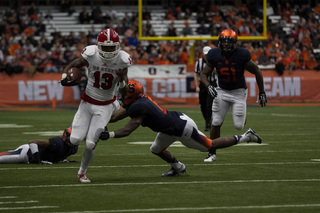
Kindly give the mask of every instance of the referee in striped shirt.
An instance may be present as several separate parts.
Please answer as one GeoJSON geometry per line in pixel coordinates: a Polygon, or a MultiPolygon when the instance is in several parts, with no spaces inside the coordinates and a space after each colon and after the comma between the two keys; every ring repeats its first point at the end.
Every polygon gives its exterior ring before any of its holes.
{"type": "MultiPolygon", "coordinates": [[[[212,109],[212,104],[213,100],[212,96],[208,94],[207,88],[200,80],[200,75],[202,71],[206,64],[206,55],[209,51],[212,48],[209,46],[205,46],[203,49],[203,57],[198,60],[197,61],[195,65],[194,81],[195,81],[196,90],[199,94],[199,102],[201,111],[203,116],[205,120],[205,131],[209,131],[211,127],[212,109]]],[[[215,76],[215,74],[211,75],[213,76],[209,76],[208,80],[212,86],[217,87],[217,82],[215,76]]]]}

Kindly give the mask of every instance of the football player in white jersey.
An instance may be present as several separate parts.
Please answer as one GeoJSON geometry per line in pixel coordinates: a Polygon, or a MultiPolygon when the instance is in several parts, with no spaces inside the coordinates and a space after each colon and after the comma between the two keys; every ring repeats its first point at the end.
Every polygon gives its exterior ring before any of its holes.
{"type": "Polygon", "coordinates": [[[85,176],[90,163],[94,157],[96,144],[102,131],[109,121],[113,113],[119,109],[120,105],[116,98],[119,89],[121,94],[126,95],[128,88],[128,79],[127,75],[128,69],[132,62],[130,55],[124,51],[120,49],[119,35],[113,29],[104,29],[98,36],[96,45],[91,45],[84,48],[80,57],[76,59],[66,66],[63,72],[61,83],[64,86],[74,86],[74,82],[70,81],[67,74],[68,70],[74,67],[81,68],[85,66],[88,68],[88,83],[85,91],[81,96],[81,101],[77,112],[74,117],[72,125],[72,131],[70,139],[71,143],[75,145],[79,145],[81,141],[86,140],[85,147],[79,171],[78,172],[78,178],[81,183],[89,183],[92,181],[85,176]]]}

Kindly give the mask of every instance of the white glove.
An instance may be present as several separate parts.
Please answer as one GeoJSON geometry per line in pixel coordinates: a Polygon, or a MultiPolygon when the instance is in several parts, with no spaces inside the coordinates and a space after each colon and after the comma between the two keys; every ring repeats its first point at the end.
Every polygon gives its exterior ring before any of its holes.
{"type": "Polygon", "coordinates": [[[62,80],[66,78],[67,77],[67,73],[63,73],[61,79],[62,80]]]}
{"type": "Polygon", "coordinates": [[[207,85],[208,94],[212,96],[213,100],[216,96],[217,98],[217,92],[215,88],[211,85],[209,85],[208,87],[207,85]]]}
{"type": "Polygon", "coordinates": [[[260,107],[265,107],[266,106],[267,100],[266,93],[264,92],[260,92],[257,98],[256,104],[257,103],[258,103],[262,106],[260,107]]]}

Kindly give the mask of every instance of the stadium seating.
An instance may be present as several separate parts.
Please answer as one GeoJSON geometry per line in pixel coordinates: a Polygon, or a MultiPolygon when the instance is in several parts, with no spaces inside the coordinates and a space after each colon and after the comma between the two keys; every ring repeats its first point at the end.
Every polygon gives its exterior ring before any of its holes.
{"type": "MultiPolygon", "coordinates": [[[[53,32],[61,32],[62,35],[68,35],[72,31],[76,33],[80,31],[86,32],[90,31],[91,27],[93,26],[99,31],[105,24],[79,24],[78,16],[81,11],[83,7],[75,7],[75,11],[71,16],[66,12],[62,12],[57,8],[50,6],[41,6],[38,8],[42,11],[46,11],[50,10],[53,17],[53,20],[43,20],[47,27],[45,35],[50,38],[53,32]]],[[[184,27],[184,20],[173,20],[175,21],[168,20],[164,20],[165,14],[165,10],[159,6],[155,6],[148,9],[152,9],[152,20],[149,21],[152,25],[154,31],[157,36],[163,36],[167,31],[167,27],[172,21],[176,29],[177,35],[181,35],[181,32],[184,27]]],[[[137,7],[122,7],[118,6],[112,8],[117,11],[118,16],[118,20],[122,21],[122,19],[127,11],[130,16],[132,13],[137,11],[137,7]]],[[[193,29],[193,33],[196,34],[195,31],[199,25],[196,20],[188,20],[191,28],[193,29]]],[[[103,7],[102,5],[101,10],[106,11],[109,7],[103,7]]],[[[147,21],[143,20],[144,25],[147,21]]],[[[193,14],[195,18],[197,14],[193,14]]],[[[206,24],[206,28],[210,25],[206,24]]]]}

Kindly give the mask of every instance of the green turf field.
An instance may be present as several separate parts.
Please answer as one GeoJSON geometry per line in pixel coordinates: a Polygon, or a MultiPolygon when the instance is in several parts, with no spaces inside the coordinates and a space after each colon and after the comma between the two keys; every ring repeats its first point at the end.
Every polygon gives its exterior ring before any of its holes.
{"type": "MultiPolygon", "coordinates": [[[[124,212],[250,212],[320,212],[320,106],[290,107],[281,107],[269,106],[265,108],[255,107],[248,107],[247,123],[244,131],[238,131],[233,128],[232,119],[229,113],[222,127],[222,136],[229,136],[242,133],[251,126],[263,139],[262,145],[240,145],[218,150],[217,161],[213,163],[204,163],[203,160],[207,154],[180,146],[179,142],[169,149],[179,160],[186,164],[188,176],[168,178],[159,177],[171,167],[148,150],[156,134],[149,129],[141,127],[127,138],[100,141],[97,147],[96,155],[86,175],[92,180],[92,184],[80,184],[77,179],[77,173],[81,159],[84,143],[80,144],[79,153],[69,158],[80,162],[74,163],[61,163],[54,165],[0,165],[0,212],[91,212],[95,213],[124,212]]],[[[48,138],[62,134],[63,129],[71,124],[75,110],[0,112],[0,151],[14,149],[31,139],[48,138]]],[[[196,121],[200,130],[204,130],[204,121],[198,108],[183,108],[178,110],[186,113],[196,121]]],[[[111,131],[123,126],[126,120],[108,126],[111,131]]]]}

